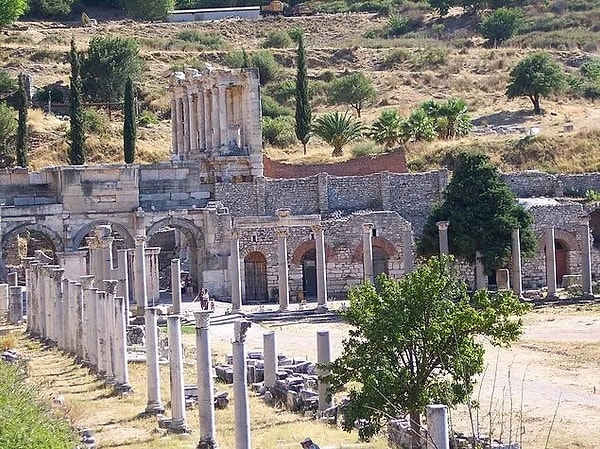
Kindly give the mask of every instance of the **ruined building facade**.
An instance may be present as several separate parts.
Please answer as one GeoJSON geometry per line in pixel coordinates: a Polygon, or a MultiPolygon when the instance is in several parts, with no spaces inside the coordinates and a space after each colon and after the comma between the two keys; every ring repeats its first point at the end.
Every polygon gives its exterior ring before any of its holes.
{"type": "MultiPolygon", "coordinates": [[[[55,166],[35,173],[18,167],[0,172],[2,257],[6,264],[18,264],[19,236],[33,238],[45,252],[65,267],[70,278],[87,273],[84,249],[87,238],[98,225],[110,225],[115,238],[111,264],[132,263],[136,242],[144,242],[155,263],[164,269],[172,257],[181,258],[195,288],[206,287],[215,299],[231,300],[233,275],[238,278],[242,303],[278,302],[282,276],[286,276],[290,301],[317,298],[319,254],[325,253],[326,291],[328,298],[343,298],[348,288],[361,282],[364,277],[363,263],[366,233],[372,245],[373,275],[383,272],[399,277],[405,272],[414,250],[414,238],[418,238],[432,205],[440,199],[449,177],[447,170],[418,173],[395,172],[400,165],[390,161],[388,170],[354,176],[350,173],[329,174],[325,172],[299,178],[269,177],[263,165],[260,98],[258,74],[255,69],[215,70],[208,68],[172,75],[172,157],[170,162],[149,165],[55,166]],[[123,254],[122,262],[117,255],[119,248],[123,254]],[[318,246],[322,232],[323,248],[318,246]],[[239,273],[231,269],[237,264],[239,273]]],[[[591,188],[600,192],[600,174],[572,175],[551,175],[535,172],[504,175],[505,180],[533,213],[541,244],[539,256],[523,264],[523,280],[525,288],[545,286],[543,228],[555,227],[557,276],[581,273],[580,215],[591,213],[592,235],[600,231],[600,216],[595,209],[572,200],[591,188]]],[[[600,251],[592,247],[592,273],[600,276],[600,251]]],[[[168,286],[168,270],[160,269],[157,288],[168,286]]]]}

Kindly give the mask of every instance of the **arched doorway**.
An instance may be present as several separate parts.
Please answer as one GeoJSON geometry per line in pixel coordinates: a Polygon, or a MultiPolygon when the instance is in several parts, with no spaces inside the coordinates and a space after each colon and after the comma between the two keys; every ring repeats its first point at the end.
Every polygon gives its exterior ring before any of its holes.
{"type": "Polygon", "coordinates": [[[306,299],[317,299],[317,286],[316,257],[316,253],[315,249],[310,249],[304,253],[301,260],[303,289],[306,299]]]}
{"type": "Polygon", "coordinates": [[[246,302],[268,302],[267,277],[267,262],[265,256],[261,253],[256,251],[250,253],[245,257],[244,262],[245,286],[245,298],[246,302]]]}
{"type": "Polygon", "coordinates": [[[567,249],[564,243],[560,240],[555,240],[555,251],[556,281],[558,287],[562,285],[563,276],[567,273],[567,249]]]}
{"type": "Polygon", "coordinates": [[[382,248],[377,246],[373,246],[373,274],[375,278],[382,273],[389,274],[388,261],[389,258],[387,252],[382,248]]]}

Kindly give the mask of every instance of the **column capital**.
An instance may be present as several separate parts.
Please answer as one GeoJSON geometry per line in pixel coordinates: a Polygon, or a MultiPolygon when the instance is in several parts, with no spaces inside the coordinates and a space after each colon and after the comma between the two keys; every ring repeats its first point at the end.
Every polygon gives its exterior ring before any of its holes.
{"type": "Polygon", "coordinates": [[[194,313],[195,318],[196,322],[196,328],[203,329],[208,329],[209,327],[210,320],[210,316],[213,312],[214,311],[206,310],[202,310],[204,311],[199,311],[194,313]]]}
{"type": "Polygon", "coordinates": [[[316,234],[320,234],[323,233],[324,229],[323,225],[319,224],[317,224],[311,226],[311,230],[316,234]]]}
{"type": "Polygon", "coordinates": [[[284,238],[287,236],[288,230],[287,228],[283,227],[277,227],[279,228],[275,228],[275,232],[278,238],[284,238]]]}
{"type": "Polygon", "coordinates": [[[374,224],[372,223],[363,223],[362,228],[363,228],[363,232],[366,233],[372,232],[373,228],[374,228],[374,224]]]}
{"type": "Polygon", "coordinates": [[[85,239],[89,250],[96,250],[100,248],[101,248],[101,244],[100,239],[96,236],[85,237],[85,239]]]}
{"type": "Polygon", "coordinates": [[[82,288],[87,289],[93,288],[93,284],[95,277],[94,275],[83,275],[85,276],[80,276],[80,281],[82,288]]]}
{"type": "Polygon", "coordinates": [[[115,295],[119,281],[117,280],[105,280],[103,281],[104,285],[104,289],[107,293],[107,294],[112,296],[115,295]]]}
{"type": "Polygon", "coordinates": [[[590,215],[589,214],[585,214],[580,217],[580,222],[582,226],[589,226],[590,219],[590,215]]]}
{"type": "Polygon", "coordinates": [[[444,231],[448,230],[450,223],[450,221],[446,220],[444,221],[440,221],[436,222],[436,225],[439,231],[444,231]]]}
{"type": "Polygon", "coordinates": [[[246,338],[246,334],[252,323],[250,321],[243,319],[239,319],[234,322],[234,343],[244,343],[246,338]]]}
{"type": "Polygon", "coordinates": [[[34,265],[38,263],[37,259],[34,257],[26,257],[22,259],[22,262],[25,268],[30,268],[34,265]]]}
{"type": "Polygon", "coordinates": [[[135,242],[136,246],[141,246],[145,243],[146,239],[146,236],[139,234],[138,233],[135,237],[135,242]]]}
{"type": "Polygon", "coordinates": [[[62,281],[64,275],[65,269],[61,268],[52,268],[50,271],[50,275],[53,280],[58,281],[62,281]]]}
{"type": "Polygon", "coordinates": [[[240,230],[232,228],[229,233],[230,239],[231,240],[237,240],[240,238],[241,234],[240,230]]]}

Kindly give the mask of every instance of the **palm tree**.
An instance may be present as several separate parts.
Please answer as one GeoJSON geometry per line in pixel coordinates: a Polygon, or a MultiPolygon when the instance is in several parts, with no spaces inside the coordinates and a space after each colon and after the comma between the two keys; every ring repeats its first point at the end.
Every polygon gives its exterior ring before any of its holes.
{"type": "Polygon", "coordinates": [[[369,135],[377,144],[384,145],[388,151],[397,143],[406,141],[405,135],[403,132],[403,120],[397,110],[392,109],[382,111],[378,119],[372,124],[369,135]]]}
{"type": "Polygon", "coordinates": [[[353,120],[351,116],[347,112],[343,114],[335,112],[324,114],[316,119],[313,124],[313,131],[318,136],[333,147],[332,156],[341,156],[343,147],[350,142],[359,138],[362,136],[363,126],[358,122],[353,120]]]}
{"type": "Polygon", "coordinates": [[[440,117],[444,117],[444,128],[439,128],[442,133],[442,137],[448,139],[466,136],[471,132],[472,128],[471,119],[467,111],[467,107],[466,103],[463,99],[451,98],[444,103],[440,105],[439,111],[440,117]]]}

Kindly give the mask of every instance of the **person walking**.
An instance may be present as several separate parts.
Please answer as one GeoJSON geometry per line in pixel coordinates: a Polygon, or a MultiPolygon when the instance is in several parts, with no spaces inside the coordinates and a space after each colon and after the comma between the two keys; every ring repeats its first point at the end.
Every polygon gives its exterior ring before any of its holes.
{"type": "Polygon", "coordinates": [[[308,437],[303,440],[300,443],[303,449],[320,449],[318,445],[314,443],[310,437],[308,437]]]}

